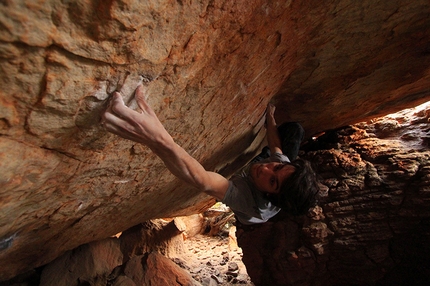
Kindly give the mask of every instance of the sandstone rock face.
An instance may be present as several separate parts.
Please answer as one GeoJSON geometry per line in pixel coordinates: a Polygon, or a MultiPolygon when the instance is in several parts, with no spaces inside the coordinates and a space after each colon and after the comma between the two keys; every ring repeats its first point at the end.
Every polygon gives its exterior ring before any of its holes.
{"type": "Polygon", "coordinates": [[[35,1],[3,1],[0,5],[0,59],[1,63],[0,122],[0,280],[5,280],[25,271],[49,262],[63,252],[90,241],[103,238],[152,218],[196,213],[212,204],[213,200],[185,186],[168,173],[160,161],[145,148],[106,133],[99,125],[100,115],[113,91],[121,91],[130,106],[134,106],[132,92],[141,81],[146,85],[148,100],[176,141],[207,168],[229,175],[249,157],[239,157],[243,153],[252,153],[260,144],[265,133],[262,120],[266,104],[273,98],[278,107],[278,121],[294,120],[302,122],[309,135],[420,102],[429,96],[430,76],[428,1],[333,1],[326,3],[311,1],[173,1],[169,0],[155,1],[35,1]]]}
{"type": "Polygon", "coordinates": [[[118,238],[109,238],[107,239],[83,245],[71,251],[69,251],[46,266],[43,271],[41,276],[40,285],[47,286],[58,286],[62,285],[67,286],[87,284],[91,285],[102,284],[106,284],[109,276],[114,268],[122,264],[123,259],[123,255],[120,249],[120,244],[118,238]]]}
{"type": "Polygon", "coordinates": [[[314,162],[321,176],[321,199],[319,205],[306,218],[293,218],[281,215],[269,222],[248,231],[237,231],[238,244],[243,248],[243,260],[255,285],[427,285],[430,281],[430,248],[428,244],[430,237],[430,207],[429,202],[430,154],[428,141],[430,134],[430,109],[418,112],[414,117],[409,117],[404,114],[326,133],[316,141],[304,146],[308,151],[300,155],[314,162]]]}
{"type": "Polygon", "coordinates": [[[41,272],[40,285],[45,286],[111,285],[201,285],[192,278],[190,273],[180,267],[169,258],[177,256],[185,251],[181,232],[173,232],[172,224],[161,220],[154,220],[137,225],[121,234],[119,238],[115,237],[109,238],[83,245],[77,248],[67,252],[44,267],[41,272]]]}

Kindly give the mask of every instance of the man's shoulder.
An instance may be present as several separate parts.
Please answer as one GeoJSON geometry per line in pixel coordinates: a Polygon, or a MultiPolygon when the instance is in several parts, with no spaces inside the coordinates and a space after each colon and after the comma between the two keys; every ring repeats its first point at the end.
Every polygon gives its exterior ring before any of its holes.
{"type": "Polygon", "coordinates": [[[271,162],[290,163],[290,159],[285,155],[281,153],[276,152],[276,153],[271,154],[271,156],[267,159],[271,162]]]}

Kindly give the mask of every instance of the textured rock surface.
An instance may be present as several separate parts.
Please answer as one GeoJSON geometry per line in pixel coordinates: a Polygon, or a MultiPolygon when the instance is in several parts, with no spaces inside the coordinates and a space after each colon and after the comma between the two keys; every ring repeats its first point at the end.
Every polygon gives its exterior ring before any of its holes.
{"type": "Polygon", "coordinates": [[[161,220],[153,220],[134,226],[123,233],[118,237],[109,238],[83,245],[71,251],[67,252],[44,267],[41,273],[40,286],[47,286],[53,285],[57,286],[92,285],[121,285],[125,283],[132,285],[202,285],[194,280],[189,272],[181,268],[170,259],[182,255],[187,251],[184,247],[184,241],[181,232],[172,232],[172,223],[161,220]]]}
{"type": "Polygon", "coordinates": [[[430,76],[428,1],[334,1],[319,3],[312,1],[153,1],[1,1],[0,6],[0,60],[1,64],[0,121],[0,281],[48,262],[63,252],[86,242],[106,237],[149,219],[198,212],[214,202],[178,182],[166,170],[159,160],[142,147],[107,134],[99,126],[99,116],[112,92],[119,89],[133,106],[132,91],[140,81],[146,82],[149,101],[177,142],[211,170],[223,170],[225,175],[231,174],[242,160],[235,164],[240,154],[253,151],[264,137],[261,119],[267,102],[274,96],[278,107],[278,122],[292,119],[302,122],[309,135],[417,103],[429,96],[430,76]]]}
{"type": "Polygon", "coordinates": [[[323,183],[320,207],[315,208],[307,218],[295,219],[281,216],[250,231],[238,232],[238,243],[243,249],[243,259],[252,280],[256,285],[427,285],[430,281],[430,248],[428,244],[430,237],[430,206],[429,201],[430,179],[430,153],[429,149],[430,123],[430,109],[416,113],[416,117],[409,117],[404,114],[326,133],[315,142],[306,146],[309,150],[302,156],[312,160],[316,165],[323,183]]]}
{"type": "Polygon", "coordinates": [[[208,235],[213,230],[208,228],[208,222],[222,220],[229,214],[228,210],[218,206],[199,215],[187,217],[178,217],[172,220],[152,220],[135,226],[125,231],[117,238],[110,238],[80,246],[34,272],[10,281],[6,285],[20,285],[26,282],[36,285],[58,285],[75,285],[79,282],[94,285],[138,285],[144,284],[176,285],[176,280],[185,279],[190,284],[198,282],[204,285],[274,285],[427,285],[430,281],[430,249],[427,245],[430,231],[430,216],[428,199],[429,175],[430,102],[425,109],[415,109],[415,114],[405,111],[385,118],[375,119],[369,124],[362,124],[331,131],[303,146],[306,151],[300,154],[318,164],[321,177],[321,199],[319,205],[312,210],[307,217],[292,218],[282,213],[264,224],[250,226],[237,231],[238,241],[243,249],[243,262],[241,260],[242,249],[238,249],[235,234],[236,226],[231,226],[228,233],[219,231],[215,237],[195,236],[196,225],[208,235]],[[184,270],[181,270],[165,257],[155,256],[154,251],[171,259],[184,270]],[[173,274],[160,276],[159,271],[173,274]],[[244,262],[253,281],[248,277],[244,262]]]}
{"type": "Polygon", "coordinates": [[[115,237],[83,245],[71,251],[67,252],[46,266],[43,270],[40,282],[40,286],[76,286],[84,284],[93,285],[99,285],[106,284],[109,276],[116,267],[122,264],[123,260],[123,254],[120,250],[120,241],[115,237]]]}

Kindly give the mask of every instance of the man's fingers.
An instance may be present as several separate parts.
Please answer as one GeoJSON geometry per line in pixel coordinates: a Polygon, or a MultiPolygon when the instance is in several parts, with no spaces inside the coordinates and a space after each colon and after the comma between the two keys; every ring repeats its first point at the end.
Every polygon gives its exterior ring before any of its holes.
{"type": "Polygon", "coordinates": [[[148,104],[145,98],[144,88],[142,84],[140,84],[137,88],[135,94],[135,98],[138,105],[141,110],[145,112],[151,112],[152,110],[150,106],[148,104]]]}
{"type": "Polygon", "coordinates": [[[266,121],[269,118],[274,118],[275,111],[276,107],[272,104],[270,104],[267,106],[266,113],[266,121]]]}
{"type": "Polygon", "coordinates": [[[112,112],[113,106],[121,105],[125,105],[121,95],[120,93],[115,91],[109,101],[108,104],[106,111],[107,112],[112,112]]]}
{"type": "Polygon", "coordinates": [[[267,107],[266,111],[270,114],[274,114],[274,113],[276,109],[275,105],[274,105],[271,103],[270,102],[267,106],[267,107]]]}
{"type": "Polygon", "coordinates": [[[124,102],[124,101],[120,93],[116,91],[115,91],[112,98],[111,105],[125,105],[124,102]]]}
{"type": "Polygon", "coordinates": [[[116,125],[118,126],[122,126],[126,124],[126,121],[111,112],[107,111],[102,115],[102,122],[105,127],[108,128],[108,126],[116,125]]]}
{"type": "Polygon", "coordinates": [[[105,113],[103,116],[104,122],[103,124],[106,130],[110,132],[120,136],[124,138],[136,141],[136,139],[134,135],[133,137],[134,130],[134,126],[133,126],[128,122],[127,121],[120,118],[113,114],[109,113],[105,113]]]}
{"type": "Polygon", "coordinates": [[[112,99],[112,103],[110,109],[112,113],[119,117],[128,121],[134,121],[139,113],[133,110],[126,106],[120,93],[116,92],[115,92],[112,99]]]}
{"type": "Polygon", "coordinates": [[[106,123],[106,130],[110,132],[123,138],[128,139],[133,141],[137,141],[137,137],[136,136],[132,136],[132,133],[125,131],[117,126],[109,123],[106,123]]]}

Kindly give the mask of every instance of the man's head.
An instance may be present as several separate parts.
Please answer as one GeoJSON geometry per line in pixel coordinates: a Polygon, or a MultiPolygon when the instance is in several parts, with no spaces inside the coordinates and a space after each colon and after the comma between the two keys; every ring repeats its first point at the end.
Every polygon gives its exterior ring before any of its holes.
{"type": "Polygon", "coordinates": [[[250,169],[250,173],[251,179],[257,189],[265,193],[272,194],[276,194],[280,192],[283,182],[296,171],[293,165],[276,162],[270,162],[268,163],[256,163],[252,165],[250,169]]]}
{"type": "Polygon", "coordinates": [[[275,205],[289,212],[294,215],[301,215],[306,213],[310,207],[314,206],[316,201],[316,195],[318,191],[318,185],[315,173],[311,167],[309,162],[301,159],[297,159],[290,163],[284,164],[275,162],[267,163],[257,163],[252,166],[250,170],[251,179],[257,188],[261,191],[267,194],[269,200],[275,205]]]}

